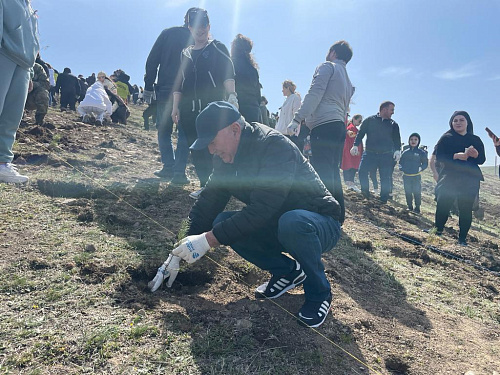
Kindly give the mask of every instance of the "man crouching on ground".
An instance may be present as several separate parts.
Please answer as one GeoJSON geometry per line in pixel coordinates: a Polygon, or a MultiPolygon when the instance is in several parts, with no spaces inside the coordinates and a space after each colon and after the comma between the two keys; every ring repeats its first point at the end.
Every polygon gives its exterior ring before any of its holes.
{"type": "Polygon", "coordinates": [[[280,133],[264,125],[256,123],[246,123],[235,107],[225,101],[211,102],[196,118],[197,138],[190,149],[199,150],[207,147],[214,156],[214,168],[206,187],[193,207],[189,215],[190,223],[187,235],[171,253],[191,263],[197,261],[210,249],[221,245],[228,245],[241,256],[258,267],[271,273],[271,280],[256,289],[255,295],[256,299],[277,298],[298,285],[303,284],[305,295],[305,302],[297,316],[302,323],[310,327],[318,327],[326,320],[332,299],[331,288],[324,271],[321,255],[335,246],[340,236],[340,206],[328,191],[315,171],[296,146],[280,133]],[[224,211],[226,205],[232,196],[247,204],[241,211],[224,211]]]}

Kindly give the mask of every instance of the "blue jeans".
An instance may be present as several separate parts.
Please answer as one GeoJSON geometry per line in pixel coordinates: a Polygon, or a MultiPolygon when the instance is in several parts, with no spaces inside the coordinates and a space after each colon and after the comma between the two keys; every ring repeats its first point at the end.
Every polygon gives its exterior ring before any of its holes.
{"type": "Polygon", "coordinates": [[[29,71],[19,66],[0,53],[0,70],[1,74],[0,85],[0,162],[4,163],[8,163],[12,161],[14,156],[12,149],[15,139],[17,130],[21,121],[27,96],[30,77],[29,71]]]}
{"type": "Polygon", "coordinates": [[[157,102],[157,108],[156,123],[158,134],[158,142],[161,159],[165,169],[173,170],[174,166],[174,154],[171,135],[173,128],[173,122],[171,117],[172,109],[172,96],[165,99],[159,99],[157,102]]]}
{"type": "MultiPolygon", "coordinates": [[[[321,254],[332,249],[340,239],[340,223],[331,217],[304,210],[300,209],[286,212],[279,218],[278,227],[263,227],[258,232],[230,245],[238,254],[261,269],[269,271],[272,275],[286,275],[294,269],[295,263],[291,258],[282,253],[287,253],[300,263],[307,277],[303,284],[306,300],[311,301],[322,301],[331,294],[331,287],[326,277],[321,259],[321,254]]],[[[214,221],[214,225],[229,218],[239,211],[227,211],[219,214],[214,221]]]]}
{"type": "Polygon", "coordinates": [[[393,168],[394,161],[392,152],[380,154],[365,151],[362,156],[358,174],[363,195],[368,196],[369,194],[369,184],[368,173],[379,170],[380,178],[380,199],[383,201],[387,201],[391,191],[391,187],[393,168]]]}

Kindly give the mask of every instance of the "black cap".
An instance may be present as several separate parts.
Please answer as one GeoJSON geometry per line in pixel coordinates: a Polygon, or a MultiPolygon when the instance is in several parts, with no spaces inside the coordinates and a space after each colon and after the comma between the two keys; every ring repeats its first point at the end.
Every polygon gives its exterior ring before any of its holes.
{"type": "Polygon", "coordinates": [[[206,148],[212,141],[220,130],[225,128],[237,121],[241,116],[236,107],[229,103],[224,101],[210,102],[205,109],[197,116],[196,121],[197,139],[190,147],[191,150],[200,150],[206,148]]]}

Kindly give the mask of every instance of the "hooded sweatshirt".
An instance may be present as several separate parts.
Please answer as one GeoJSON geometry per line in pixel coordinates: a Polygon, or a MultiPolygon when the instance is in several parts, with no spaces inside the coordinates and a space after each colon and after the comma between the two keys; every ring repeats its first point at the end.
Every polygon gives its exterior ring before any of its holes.
{"type": "Polygon", "coordinates": [[[443,134],[436,146],[435,150],[437,162],[441,163],[442,167],[439,173],[439,181],[446,180],[451,180],[455,182],[464,181],[463,178],[468,178],[480,180],[484,180],[482,173],[479,167],[486,160],[485,156],[484,145],[479,137],[473,134],[473,124],[468,113],[464,111],[456,111],[451,117],[449,122],[450,130],[443,134]],[[463,135],[458,134],[453,128],[453,119],[458,115],[463,115],[467,121],[467,133],[463,135]],[[454,154],[462,152],[471,145],[477,150],[479,154],[477,158],[470,157],[466,160],[453,159],[454,154]]]}
{"type": "Polygon", "coordinates": [[[399,169],[403,171],[404,175],[416,175],[420,172],[426,169],[428,165],[428,157],[427,152],[419,148],[421,138],[418,133],[412,133],[409,138],[408,143],[409,144],[409,140],[414,136],[418,138],[418,144],[414,147],[410,146],[404,150],[401,156],[399,163],[399,169]]]}
{"type": "Polygon", "coordinates": [[[27,70],[31,69],[34,65],[37,54],[39,50],[38,29],[36,13],[32,8],[29,1],[25,0],[0,0],[0,53],[21,67],[27,70]]]}
{"type": "Polygon", "coordinates": [[[105,110],[111,116],[112,110],[112,104],[107,94],[103,85],[100,81],[96,81],[93,85],[89,87],[84,98],[79,105],[82,107],[96,107],[105,110]]]}

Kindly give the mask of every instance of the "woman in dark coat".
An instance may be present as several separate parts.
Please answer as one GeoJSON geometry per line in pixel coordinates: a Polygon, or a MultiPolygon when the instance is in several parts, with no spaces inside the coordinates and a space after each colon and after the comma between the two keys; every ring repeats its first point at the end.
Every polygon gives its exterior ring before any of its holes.
{"type": "Polygon", "coordinates": [[[442,135],[436,146],[436,160],[440,165],[439,176],[436,188],[436,194],[437,204],[435,218],[436,233],[440,235],[448,218],[450,210],[455,200],[457,200],[459,212],[459,245],[467,246],[466,238],[472,222],[472,209],[475,198],[479,194],[480,181],[484,180],[482,173],[479,166],[485,162],[485,155],[484,146],[480,138],[473,134],[473,124],[468,113],[464,111],[456,111],[452,116],[449,123],[451,129],[442,135]]]}
{"type": "Polygon", "coordinates": [[[235,86],[239,104],[239,111],[243,116],[247,122],[257,122],[262,123],[262,115],[260,110],[261,90],[261,85],[259,81],[258,67],[251,53],[253,41],[239,33],[232,42],[231,51],[231,58],[233,62],[235,71],[235,86]]]}

